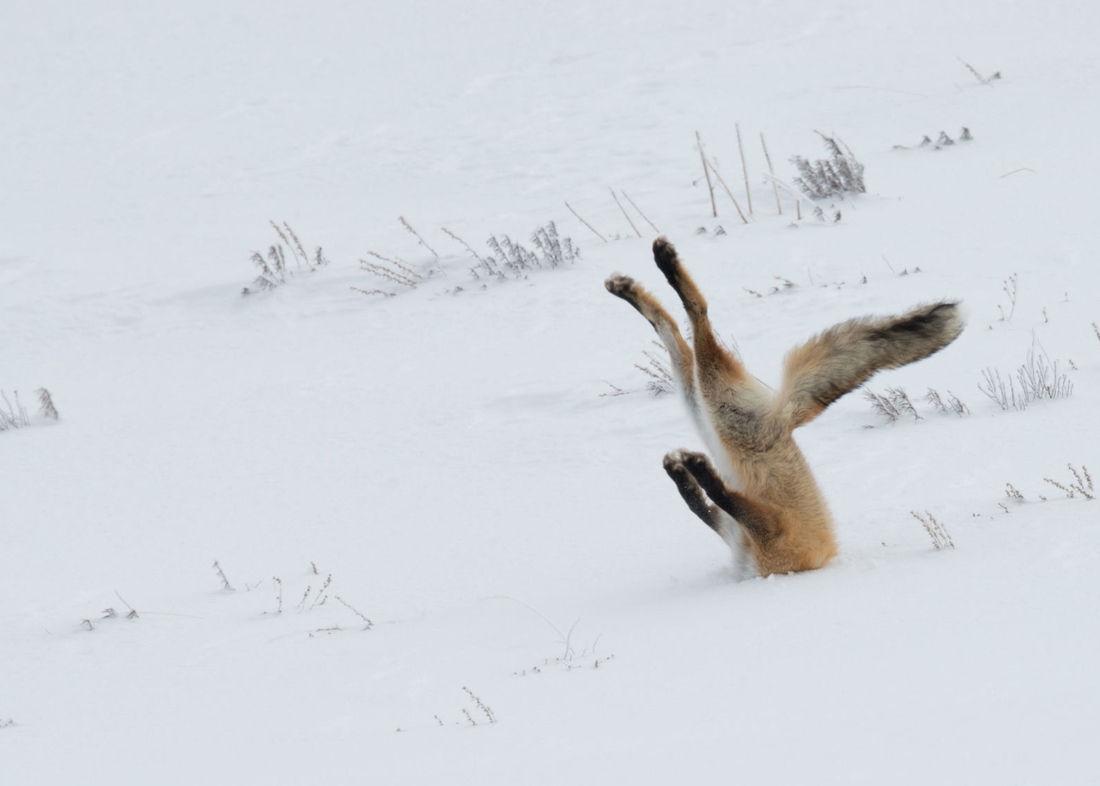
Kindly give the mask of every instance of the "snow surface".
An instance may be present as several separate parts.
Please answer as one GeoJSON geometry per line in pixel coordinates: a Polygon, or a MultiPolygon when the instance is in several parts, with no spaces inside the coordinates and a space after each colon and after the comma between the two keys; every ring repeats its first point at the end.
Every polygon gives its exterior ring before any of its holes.
{"type": "Polygon", "coordinates": [[[1100,782],[1096,504],[1043,481],[1074,482],[1068,465],[1099,467],[1095,413],[1100,397],[1097,121],[1100,7],[1091,2],[627,2],[299,3],[198,0],[184,4],[40,2],[6,6],[0,61],[0,389],[33,410],[33,389],[48,387],[62,418],[0,433],[0,778],[5,784],[382,783],[578,783],[1067,784],[1100,782]],[[923,417],[889,424],[855,393],[797,435],[837,516],[841,556],[821,572],[733,582],[726,547],[687,511],[659,465],[667,449],[700,446],[678,401],[644,391],[652,330],[601,286],[613,270],[633,275],[674,305],[651,260],[652,229],[633,213],[638,239],[607,191],[624,189],[677,247],[711,301],[712,320],[759,378],[775,384],[785,350],[838,320],[944,297],[963,299],[971,322],[959,341],[932,359],[873,379],[870,389],[905,388],[923,417]],[[763,131],[780,180],[796,176],[789,157],[825,155],[817,130],[842,137],[866,168],[867,194],[822,206],[837,223],[777,214],[758,137],[763,131]],[[490,234],[520,240],[551,220],[583,250],[575,265],[484,287],[467,273],[474,261],[444,226],[484,255],[490,234]],[[1035,346],[1070,376],[1072,396],[1005,413],[977,390],[984,368],[1011,373],[1035,346]],[[251,254],[278,242],[270,221],[286,222],[332,264],[251,297],[251,254]],[[744,137],[755,216],[743,226],[722,189],[712,219],[694,132],[744,204],[736,125],[744,137]],[[352,289],[403,289],[359,269],[370,251],[404,260],[427,279],[391,298],[352,289]],[[939,414],[922,399],[928,387],[958,395],[969,415],[939,414]],[[944,523],[956,548],[937,550],[911,510],[944,523]],[[967,126],[975,140],[936,150],[915,145],[967,126]],[[611,240],[602,243],[565,209],[565,200],[611,240]],[[402,215],[442,257],[438,262],[397,220],[402,215]]]}

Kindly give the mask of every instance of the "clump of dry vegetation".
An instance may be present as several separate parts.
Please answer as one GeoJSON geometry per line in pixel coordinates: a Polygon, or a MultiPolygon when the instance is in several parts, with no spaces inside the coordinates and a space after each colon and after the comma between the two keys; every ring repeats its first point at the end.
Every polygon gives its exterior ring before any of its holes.
{"type": "Polygon", "coordinates": [[[952,412],[958,416],[969,415],[970,413],[969,408],[956,396],[950,390],[946,391],[947,395],[946,402],[936,389],[929,388],[924,400],[931,403],[937,412],[945,414],[952,412]]]}
{"type": "Polygon", "coordinates": [[[925,511],[924,517],[915,511],[910,512],[922,525],[932,541],[934,548],[937,550],[948,548],[955,549],[954,544],[944,524],[935,518],[930,512],[925,511]]]}
{"type": "Polygon", "coordinates": [[[1073,391],[1073,384],[1065,373],[1059,373],[1057,361],[1050,361],[1046,355],[1037,353],[1033,346],[1028,352],[1025,362],[1016,369],[1015,378],[1010,375],[1005,378],[998,369],[986,368],[982,373],[983,380],[977,387],[1003,410],[1022,411],[1035,401],[1069,397],[1073,391]]]}
{"type": "MultiPolygon", "coordinates": [[[[13,391],[10,399],[4,392],[0,390],[0,431],[26,427],[31,424],[30,415],[20,400],[17,391],[13,391]]],[[[44,388],[39,388],[35,392],[39,405],[39,416],[55,421],[59,419],[59,414],[48,390],[44,388]]]]}
{"type": "Polygon", "coordinates": [[[915,421],[923,419],[917,411],[911,400],[903,388],[887,388],[884,394],[877,394],[870,390],[865,391],[864,396],[871,404],[873,409],[879,414],[885,417],[889,423],[894,423],[899,420],[911,418],[915,421]]]}
{"type": "Polygon", "coordinates": [[[560,238],[555,222],[551,221],[546,226],[537,228],[530,237],[534,250],[528,248],[503,233],[499,238],[494,234],[486,241],[491,253],[484,257],[479,257],[479,263],[469,270],[474,279],[486,278],[511,279],[525,278],[529,272],[540,269],[550,269],[573,264],[580,253],[570,238],[560,238]]]}
{"type": "Polygon", "coordinates": [[[1069,482],[1068,487],[1061,483],[1050,478],[1044,478],[1044,481],[1064,492],[1068,498],[1075,498],[1078,494],[1088,500],[1095,500],[1095,490],[1092,477],[1087,469],[1083,464],[1080,473],[1072,464],[1066,463],[1074,477],[1074,481],[1069,482]]]}
{"type": "Polygon", "coordinates": [[[813,199],[824,199],[842,197],[848,194],[859,194],[867,192],[864,180],[864,167],[855,157],[851,150],[839,138],[828,136],[820,132],[816,132],[824,141],[829,157],[812,162],[798,155],[792,157],[791,161],[798,169],[801,176],[794,178],[794,183],[808,196],[813,199]]]}
{"type": "Polygon", "coordinates": [[[274,221],[269,221],[279,238],[279,242],[271,244],[265,254],[253,251],[250,260],[260,270],[251,287],[244,287],[241,292],[241,296],[247,296],[256,291],[268,291],[286,283],[288,279],[297,273],[312,272],[328,264],[321,247],[317,247],[312,257],[307,252],[296,234],[286,221],[281,226],[274,221]]]}

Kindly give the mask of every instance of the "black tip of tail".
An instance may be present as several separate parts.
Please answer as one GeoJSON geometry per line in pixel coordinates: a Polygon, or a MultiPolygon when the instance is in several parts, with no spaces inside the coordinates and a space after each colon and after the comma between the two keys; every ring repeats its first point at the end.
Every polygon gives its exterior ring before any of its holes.
{"type": "Polygon", "coordinates": [[[952,340],[961,332],[960,319],[958,311],[958,302],[940,302],[924,308],[911,312],[908,318],[895,324],[891,330],[897,334],[910,334],[915,336],[928,337],[941,336],[946,338],[946,334],[951,337],[947,340],[952,340]]]}
{"type": "Polygon", "coordinates": [[[960,335],[965,326],[957,301],[945,301],[915,309],[882,330],[875,337],[886,341],[901,354],[912,358],[904,360],[904,364],[929,356],[950,344],[960,335]]]}

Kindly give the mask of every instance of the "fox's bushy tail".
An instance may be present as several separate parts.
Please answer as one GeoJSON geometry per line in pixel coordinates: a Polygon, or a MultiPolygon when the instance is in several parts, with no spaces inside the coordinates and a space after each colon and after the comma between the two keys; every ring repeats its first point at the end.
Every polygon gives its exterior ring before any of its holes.
{"type": "Polygon", "coordinates": [[[812,420],[834,401],[863,384],[878,371],[903,366],[930,356],[955,340],[963,330],[965,323],[956,302],[939,302],[917,307],[899,316],[857,318],[840,323],[815,336],[789,353],[786,359],[782,387],[776,402],[780,413],[794,429],[812,420]]]}

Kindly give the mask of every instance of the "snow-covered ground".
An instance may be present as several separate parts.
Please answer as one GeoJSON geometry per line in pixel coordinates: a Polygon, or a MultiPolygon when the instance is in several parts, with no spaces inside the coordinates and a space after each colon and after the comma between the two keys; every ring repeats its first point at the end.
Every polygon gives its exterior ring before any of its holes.
{"type": "Polygon", "coordinates": [[[382,783],[1097,783],[1100,503],[1061,491],[1100,466],[1095,412],[1100,402],[1100,241],[1097,237],[1100,6],[1090,2],[630,2],[288,3],[201,0],[184,4],[40,2],[5,8],[0,63],[0,391],[27,407],[30,424],[0,434],[0,778],[5,784],[382,783]],[[970,325],[958,342],[929,360],[873,379],[869,390],[904,389],[920,413],[890,424],[857,392],[797,434],[837,517],[841,557],[819,572],[734,582],[725,546],[687,510],[660,467],[667,449],[701,446],[676,398],[646,391],[650,327],[601,285],[614,270],[632,275],[676,306],[651,259],[652,229],[622,192],[675,244],[711,302],[712,321],[758,377],[774,385],[785,350],[838,320],[946,297],[964,301],[970,325]],[[865,166],[867,194],[822,203],[824,223],[786,196],[779,216],[759,135],[782,182],[798,176],[789,158],[827,155],[817,131],[841,137],[865,166]],[[469,274],[477,261],[445,228],[486,257],[490,235],[522,242],[550,221],[582,251],[575,263],[504,281],[469,274]],[[1006,412],[978,390],[986,368],[1012,376],[1029,355],[1056,361],[1073,395],[1006,412]],[[747,211],[736,129],[741,128],[754,212],[746,226],[720,185],[713,218],[695,134],[747,211]],[[249,256],[282,244],[292,271],[278,288],[241,297],[258,273],[249,256]],[[319,245],[330,264],[301,272],[269,221],[291,226],[310,256],[319,245]],[[942,523],[955,546],[938,550],[913,512],[942,523]],[[415,289],[364,271],[359,259],[400,272],[406,264],[415,289]],[[927,389],[962,400],[967,414],[937,413],[927,389]],[[35,388],[49,388],[61,420],[36,414],[35,388]],[[918,146],[944,131],[958,144],[918,146]]]}

